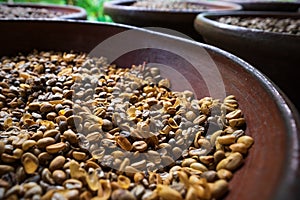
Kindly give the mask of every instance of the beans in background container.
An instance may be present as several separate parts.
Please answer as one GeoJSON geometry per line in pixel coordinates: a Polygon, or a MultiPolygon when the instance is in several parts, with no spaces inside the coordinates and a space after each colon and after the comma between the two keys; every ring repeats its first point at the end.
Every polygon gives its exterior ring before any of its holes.
{"type": "Polygon", "coordinates": [[[1,5],[0,3],[0,19],[6,19],[25,18],[54,18],[59,17],[65,14],[65,13],[57,11],[47,9],[43,8],[24,7],[16,6],[11,6],[1,5]]]}
{"type": "Polygon", "coordinates": [[[257,29],[269,32],[281,33],[285,33],[297,35],[300,35],[300,19],[287,18],[283,18],[265,17],[267,18],[259,17],[240,17],[230,16],[226,16],[224,17],[220,17],[217,22],[225,23],[231,25],[239,26],[252,29],[257,29]]]}
{"type": "Polygon", "coordinates": [[[167,1],[157,0],[153,1],[145,0],[139,0],[141,1],[136,1],[132,6],[144,8],[148,9],[159,10],[169,11],[176,10],[180,11],[181,10],[189,11],[206,10],[210,7],[208,6],[202,5],[195,3],[183,1],[177,1],[179,0],[171,1],[167,1]]]}

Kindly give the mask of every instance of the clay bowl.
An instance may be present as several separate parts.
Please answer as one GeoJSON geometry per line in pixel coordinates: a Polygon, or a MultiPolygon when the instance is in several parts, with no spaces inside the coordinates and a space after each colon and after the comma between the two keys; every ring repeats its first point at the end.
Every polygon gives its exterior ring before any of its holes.
{"type": "Polygon", "coordinates": [[[87,15],[86,11],[82,8],[77,6],[65,5],[46,4],[26,3],[1,3],[1,5],[3,5],[11,7],[22,7],[26,8],[27,7],[39,9],[46,9],[50,11],[65,13],[61,16],[60,16],[56,18],[63,19],[68,19],[81,20],[85,20],[87,19],[87,15]]]}
{"type": "Polygon", "coordinates": [[[241,10],[241,5],[226,2],[214,1],[215,2],[201,1],[189,1],[199,5],[207,6],[208,10],[190,11],[176,11],[150,10],[145,8],[137,7],[131,5],[137,1],[133,0],[115,0],[113,1],[105,2],[104,7],[104,13],[110,16],[114,22],[137,26],[140,27],[161,27],[175,30],[180,32],[196,40],[201,40],[201,37],[199,37],[193,27],[193,22],[197,14],[201,13],[205,11],[213,11],[236,10],[241,10]]]}
{"type": "Polygon", "coordinates": [[[299,1],[285,1],[267,0],[225,0],[228,2],[236,3],[241,5],[245,11],[272,11],[291,12],[295,12],[299,11],[300,5],[299,1]]]}
{"type": "Polygon", "coordinates": [[[91,22],[23,20],[0,20],[0,25],[5,31],[0,31],[0,56],[7,55],[15,55],[19,52],[30,52],[34,49],[41,50],[49,50],[85,52],[95,55],[109,57],[117,65],[125,67],[134,64],[140,64],[144,62],[160,64],[162,68],[166,67],[170,70],[164,76],[171,80],[174,90],[185,90],[187,84],[181,84],[181,80],[185,79],[191,86],[197,98],[211,96],[222,99],[224,95],[234,94],[238,100],[247,122],[246,134],[254,137],[255,143],[249,152],[244,164],[235,174],[230,183],[230,190],[225,199],[236,200],[251,200],[255,199],[274,200],[286,199],[293,200],[298,198],[300,193],[299,148],[300,125],[298,114],[280,90],[261,73],[250,65],[233,55],[214,47],[184,39],[126,26],[110,24],[93,23],[91,22]],[[200,71],[192,65],[193,61],[201,65],[200,71]],[[183,76],[178,80],[178,72],[183,76]]]}
{"type": "Polygon", "coordinates": [[[300,50],[300,36],[283,33],[275,33],[267,32],[256,29],[252,29],[229,25],[218,22],[214,20],[222,16],[272,17],[279,18],[284,18],[288,17],[298,19],[300,18],[300,13],[248,12],[227,12],[222,14],[214,13],[206,13],[198,16],[195,21],[195,28],[204,38],[207,43],[217,46],[236,55],[245,60],[264,73],[282,89],[300,110],[300,94],[296,92],[299,88],[300,82],[299,76],[300,74],[300,67],[299,69],[300,58],[299,54],[300,50]]]}

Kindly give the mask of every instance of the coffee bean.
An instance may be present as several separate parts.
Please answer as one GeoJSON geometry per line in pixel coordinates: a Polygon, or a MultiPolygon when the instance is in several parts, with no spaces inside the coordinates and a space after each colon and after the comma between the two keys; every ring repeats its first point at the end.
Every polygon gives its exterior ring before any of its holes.
{"type": "Polygon", "coordinates": [[[49,166],[49,170],[52,171],[60,169],[64,166],[66,158],[65,160],[65,157],[61,156],[58,156],[54,158],[51,162],[49,166]]]}
{"type": "Polygon", "coordinates": [[[59,152],[60,151],[64,150],[67,146],[65,143],[61,142],[59,143],[53,144],[46,147],[46,151],[51,154],[54,154],[59,152]]]}
{"type": "Polygon", "coordinates": [[[45,137],[43,138],[42,138],[37,141],[37,144],[38,148],[42,148],[40,149],[46,148],[46,147],[51,145],[55,143],[55,139],[50,137],[45,137]]]}
{"type": "Polygon", "coordinates": [[[54,110],[54,106],[52,104],[45,102],[41,104],[40,108],[40,112],[45,113],[46,113],[50,112],[54,110]]]}
{"type": "Polygon", "coordinates": [[[39,166],[39,162],[38,158],[34,155],[28,152],[24,154],[23,154],[21,159],[24,169],[27,174],[31,174],[35,173],[35,172],[39,166]]]}
{"type": "Polygon", "coordinates": [[[52,175],[54,180],[57,184],[62,184],[67,178],[67,177],[66,173],[62,170],[57,170],[53,171],[52,175]]]}

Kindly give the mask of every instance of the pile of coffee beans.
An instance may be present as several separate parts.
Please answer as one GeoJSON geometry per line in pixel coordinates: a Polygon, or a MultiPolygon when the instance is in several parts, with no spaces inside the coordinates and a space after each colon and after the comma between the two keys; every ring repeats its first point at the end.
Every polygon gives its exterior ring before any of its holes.
{"type": "Polygon", "coordinates": [[[0,3],[0,19],[6,19],[25,18],[55,18],[64,15],[64,13],[43,8],[22,7],[18,6],[11,6],[1,5],[0,3]]]}
{"type": "Polygon", "coordinates": [[[89,199],[100,200],[175,199],[220,199],[228,192],[228,182],[233,176],[233,172],[241,166],[254,140],[245,134],[245,120],[235,97],[231,94],[221,101],[207,96],[197,101],[191,91],[172,91],[170,81],[160,75],[160,68],[143,65],[121,68],[108,64],[105,58],[91,58],[83,53],[41,52],[35,51],[27,55],[20,54],[14,57],[1,57],[0,62],[0,199],[89,199]]]}
{"type": "Polygon", "coordinates": [[[300,19],[289,18],[285,18],[263,17],[243,17],[227,16],[225,17],[220,17],[218,20],[219,22],[224,23],[231,25],[239,26],[252,29],[257,29],[269,32],[282,33],[294,34],[295,35],[300,35],[300,19]]]}
{"type": "Polygon", "coordinates": [[[188,11],[192,11],[207,10],[208,8],[209,7],[201,4],[194,3],[178,0],[171,1],[155,0],[139,0],[141,1],[136,1],[132,6],[144,8],[153,10],[174,11],[182,11],[180,10],[188,11]]]}

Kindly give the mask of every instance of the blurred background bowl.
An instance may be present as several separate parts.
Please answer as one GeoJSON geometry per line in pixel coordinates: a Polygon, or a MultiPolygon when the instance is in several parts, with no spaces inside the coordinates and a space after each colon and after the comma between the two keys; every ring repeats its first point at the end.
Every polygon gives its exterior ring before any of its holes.
{"type": "Polygon", "coordinates": [[[32,8],[39,9],[45,9],[49,11],[50,12],[59,12],[64,14],[56,18],[63,19],[67,19],[82,20],[86,20],[87,18],[87,14],[85,10],[85,9],[82,8],[77,6],[67,5],[46,4],[29,3],[1,3],[0,5],[2,5],[10,7],[32,8]]]}
{"type": "Polygon", "coordinates": [[[230,2],[240,4],[243,8],[243,10],[248,11],[272,11],[291,12],[298,12],[300,7],[300,2],[295,0],[290,1],[276,0],[225,0],[223,1],[230,2]]]}
{"type": "Polygon", "coordinates": [[[262,17],[287,18],[300,19],[300,13],[251,12],[228,12],[220,14],[221,13],[204,13],[198,16],[195,21],[195,28],[203,37],[206,42],[232,53],[245,60],[264,73],[283,90],[300,110],[300,93],[298,92],[300,84],[300,70],[299,66],[300,60],[300,36],[292,34],[268,32],[260,30],[241,27],[218,22],[215,20],[221,17],[227,16],[242,17],[262,17]]]}
{"type": "Polygon", "coordinates": [[[232,94],[236,96],[247,122],[246,134],[252,136],[255,142],[248,155],[243,166],[237,171],[229,184],[230,190],[225,199],[236,200],[251,200],[255,199],[274,200],[280,200],[285,199],[294,200],[298,199],[300,190],[299,163],[299,118],[297,112],[289,101],[263,74],[245,62],[233,55],[211,46],[184,39],[126,26],[120,25],[85,22],[42,20],[0,20],[0,26],[4,31],[0,31],[0,56],[6,55],[11,56],[16,55],[20,52],[32,52],[33,49],[44,50],[85,52],[89,53],[98,45],[106,47],[97,55],[97,51],[93,51],[96,56],[108,56],[119,50],[123,43],[114,43],[115,39],[123,39],[122,35],[117,35],[128,30],[135,31],[128,34],[134,39],[125,40],[126,44],[135,44],[139,41],[141,48],[126,52],[114,59],[113,63],[125,67],[134,64],[141,64],[145,61],[149,63],[158,63],[175,69],[164,76],[170,79],[172,83],[177,83],[173,89],[181,91],[186,89],[174,75],[174,71],[179,72],[189,82],[198,98],[212,95],[208,89],[209,87],[224,88],[225,94],[217,93],[215,97],[232,94]],[[212,74],[212,85],[206,85],[205,78],[187,59],[193,59],[209,72],[214,68],[218,69],[216,74],[212,74]],[[187,57],[174,53],[177,49],[184,52],[187,57]],[[221,82],[218,82],[217,76],[221,76],[221,82]],[[108,46],[104,45],[105,41],[108,46]]]}
{"type": "Polygon", "coordinates": [[[208,8],[204,10],[197,10],[192,11],[182,10],[170,10],[150,9],[139,7],[132,6],[137,0],[112,0],[114,1],[105,2],[104,7],[104,13],[110,16],[114,22],[142,27],[161,27],[175,30],[180,32],[196,40],[201,40],[201,38],[193,28],[193,22],[197,14],[204,12],[211,11],[239,10],[241,9],[241,5],[226,2],[216,1],[186,1],[198,5],[206,6],[208,8]]]}

